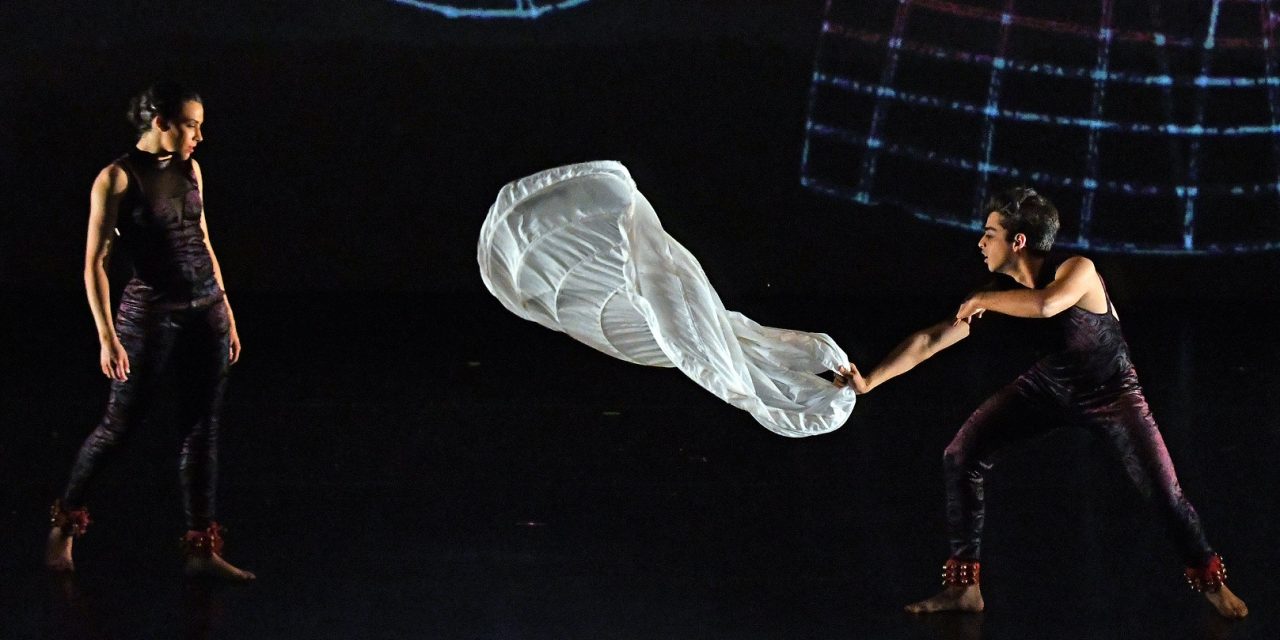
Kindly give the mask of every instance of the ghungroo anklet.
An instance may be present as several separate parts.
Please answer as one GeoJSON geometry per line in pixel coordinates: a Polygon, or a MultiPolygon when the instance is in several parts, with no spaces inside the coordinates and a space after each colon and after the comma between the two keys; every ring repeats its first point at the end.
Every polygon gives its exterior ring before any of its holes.
{"type": "Polygon", "coordinates": [[[92,521],[88,509],[83,507],[76,509],[64,510],[61,500],[56,500],[50,508],[50,525],[61,530],[65,536],[79,537],[83,535],[92,521]]]}
{"type": "Polygon", "coordinates": [[[196,530],[189,530],[181,540],[183,552],[186,557],[201,557],[206,558],[216,555],[221,555],[223,546],[222,529],[216,522],[211,522],[206,530],[202,531],[196,530]]]}
{"type": "Polygon", "coordinates": [[[1210,557],[1209,561],[1200,567],[1187,567],[1184,572],[1188,584],[1194,591],[1214,593],[1219,591],[1227,579],[1227,573],[1225,565],[1219,555],[1215,553],[1210,557]]]}
{"type": "Polygon", "coordinates": [[[953,557],[947,560],[942,569],[941,577],[943,586],[967,586],[978,585],[980,581],[980,562],[963,560],[953,557]]]}

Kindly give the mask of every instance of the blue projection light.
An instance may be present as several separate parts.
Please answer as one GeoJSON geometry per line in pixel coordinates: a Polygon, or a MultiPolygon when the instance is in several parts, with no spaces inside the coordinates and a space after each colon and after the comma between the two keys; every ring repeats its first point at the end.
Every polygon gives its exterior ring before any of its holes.
{"type": "Polygon", "coordinates": [[[550,12],[573,8],[590,2],[590,0],[562,0],[558,1],[524,0],[499,0],[467,2],[443,3],[414,0],[390,0],[393,2],[423,10],[435,12],[449,18],[508,19],[537,19],[550,12]]]}
{"type": "Polygon", "coordinates": [[[900,207],[922,220],[980,232],[984,221],[983,200],[992,188],[1019,182],[1044,187],[1063,215],[1059,246],[1114,252],[1196,254],[1280,250],[1280,80],[1274,31],[1280,17],[1266,0],[1207,0],[1168,4],[1155,0],[966,0],[828,0],[811,87],[801,171],[801,183],[814,191],[867,204],[884,203],[900,207]]]}

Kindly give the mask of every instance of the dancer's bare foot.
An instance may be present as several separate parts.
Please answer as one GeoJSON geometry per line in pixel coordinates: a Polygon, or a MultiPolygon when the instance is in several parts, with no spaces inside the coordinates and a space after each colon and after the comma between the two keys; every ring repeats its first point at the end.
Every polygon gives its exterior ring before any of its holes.
{"type": "Polygon", "coordinates": [[[75,536],[65,533],[61,527],[51,527],[46,548],[45,565],[49,570],[59,572],[74,572],[74,563],[72,557],[72,547],[75,536]]]}
{"type": "Polygon", "coordinates": [[[209,577],[222,579],[235,582],[247,582],[257,579],[254,573],[237,568],[226,561],[219,554],[212,554],[208,557],[198,556],[191,556],[186,559],[185,574],[191,577],[209,577]]]}
{"type": "Polygon", "coordinates": [[[905,606],[905,611],[912,613],[928,613],[946,611],[973,612],[982,612],[985,605],[978,585],[968,585],[966,586],[948,586],[940,593],[928,599],[905,606]]]}
{"type": "MultiPolygon", "coordinates": [[[[985,612],[966,612],[959,614],[929,615],[912,615],[913,622],[930,632],[925,637],[936,638],[940,640],[983,640],[982,630],[984,623],[985,612]]],[[[1214,619],[1224,624],[1232,624],[1224,619],[1214,615],[1214,619]]]]}
{"type": "Polygon", "coordinates": [[[1204,595],[1220,615],[1228,618],[1239,619],[1244,618],[1248,613],[1248,609],[1244,602],[1233,593],[1224,583],[1217,592],[1205,592],[1204,595]]]}

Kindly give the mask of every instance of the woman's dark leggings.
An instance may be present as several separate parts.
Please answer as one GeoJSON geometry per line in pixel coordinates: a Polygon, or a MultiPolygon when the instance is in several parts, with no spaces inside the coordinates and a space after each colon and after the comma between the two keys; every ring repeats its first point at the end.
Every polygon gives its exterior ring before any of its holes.
{"type": "Polygon", "coordinates": [[[1179,486],[1171,459],[1132,368],[1104,386],[1085,393],[1072,394],[1035,367],[985,401],[964,424],[943,453],[947,501],[946,507],[952,557],[978,561],[984,517],[983,477],[1005,448],[1045,433],[1064,422],[1085,427],[1111,445],[1123,463],[1130,480],[1144,497],[1153,502],[1162,522],[1187,566],[1201,567],[1213,553],[1205,538],[1199,517],[1179,486]]]}
{"type": "Polygon", "coordinates": [[[116,321],[116,332],[129,357],[131,371],[126,381],[113,381],[104,417],[81,447],[62,498],[69,508],[83,506],[85,492],[95,475],[114,457],[121,443],[145,418],[162,376],[177,380],[179,421],[190,429],[182,445],[179,467],[187,528],[203,531],[215,517],[218,422],[229,364],[229,319],[225,304],[220,300],[199,308],[160,311],[126,298],[121,302],[116,321]]]}

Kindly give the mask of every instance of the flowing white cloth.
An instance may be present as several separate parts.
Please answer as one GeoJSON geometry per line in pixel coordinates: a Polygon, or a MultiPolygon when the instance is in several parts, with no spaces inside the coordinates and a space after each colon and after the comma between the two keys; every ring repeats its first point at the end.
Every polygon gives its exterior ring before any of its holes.
{"type": "Polygon", "coordinates": [[[564,333],[611,356],[642,365],[676,367],[716,396],[748,412],[765,427],[783,436],[800,437],[828,432],[843,425],[856,402],[853,391],[838,389],[817,374],[847,363],[846,355],[828,335],[764,327],[735,312],[727,311],[695,258],[664,231],[653,209],[637,188],[623,164],[602,160],[553,168],[503,186],[483,225],[478,246],[478,263],[487,288],[507,309],[524,318],[564,333]]]}

